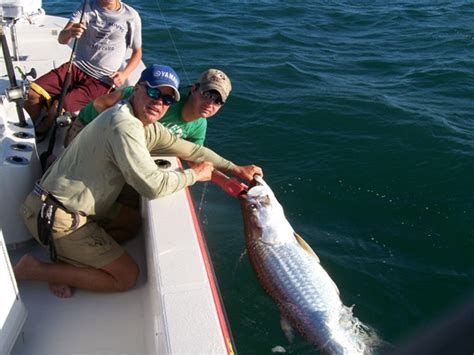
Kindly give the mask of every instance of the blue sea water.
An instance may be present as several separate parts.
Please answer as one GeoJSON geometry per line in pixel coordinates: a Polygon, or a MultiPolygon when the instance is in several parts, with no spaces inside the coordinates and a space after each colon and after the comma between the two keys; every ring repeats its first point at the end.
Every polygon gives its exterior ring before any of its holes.
{"type": "MultiPolygon", "coordinates": [[[[128,3],[139,11],[143,22],[143,58],[146,64],[159,63],[173,66],[181,77],[183,87],[192,83],[208,67],[222,68],[230,77],[233,85],[231,97],[218,115],[210,120],[206,145],[239,164],[255,163],[264,169],[266,179],[281,202],[292,225],[317,252],[323,265],[337,284],[345,305],[354,305],[355,315],[376,329],[385,342],[395,344],[437,321],[472,296],[474,273],[474,225],[473,221],[474,131],[474,3],[467,1],[220,1],[206,2],[189,0],[165,2],[139,0],[128,3]]],[[[277,344],[293,354],[308,353],[313,349],[300,337],[290,345],[280,328],[278,310],[257,282],[244,251],[244,239],[239,203],[211,184],[198,184],[192,191],[217,276],[237,351],[243,354],[269,354],[277,344]]],[[[49,14],[68,16],[79,4],[72,1],[45,1],[43,5],[49,14]]]]}

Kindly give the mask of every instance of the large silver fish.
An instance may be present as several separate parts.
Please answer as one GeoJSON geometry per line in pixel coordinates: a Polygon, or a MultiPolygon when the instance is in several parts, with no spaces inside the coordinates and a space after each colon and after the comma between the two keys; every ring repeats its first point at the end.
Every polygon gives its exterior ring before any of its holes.
{"type": "Polygon", "coordinates": [[[375,334],[353,316],[351,308],[344,306],[340,299],[338,290],[334,282],[320,264],[319,259],[311,248],[296,234],[284,215],[283,209],[270,188],[261,178],[257,177],[256,184],[240,197],[245,230],[247,254],[261,284],[278,305],[283,320],[282,324],[288,323],[299,331],[303,336],[323,353],[334,354],[371,354],[373,345],[377,342],[375,334]]]}

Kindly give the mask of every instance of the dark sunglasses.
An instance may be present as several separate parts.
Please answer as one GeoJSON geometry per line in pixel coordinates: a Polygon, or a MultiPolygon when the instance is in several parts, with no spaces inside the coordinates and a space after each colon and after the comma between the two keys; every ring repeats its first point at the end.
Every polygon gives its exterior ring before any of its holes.
{"type": "Polygon", "coordinates": [[[161,98],[164,105],[169,106],[176,102],[174,96],[166,94],[162,94],[159,89],[151,87],[147,85],[145,85],[147,95],[151,98],[155,100],[157,100],[161,98]]]}
{"type": "Polygon", "coordinates": [[[220,94],[215,92],[209,91],[204,91],[204,92],[200,90],[201,95],[208,101],[209,101],[216,105],[220,106],[224,105],[225,102],[221,100],[221,98],[220,94]]]}

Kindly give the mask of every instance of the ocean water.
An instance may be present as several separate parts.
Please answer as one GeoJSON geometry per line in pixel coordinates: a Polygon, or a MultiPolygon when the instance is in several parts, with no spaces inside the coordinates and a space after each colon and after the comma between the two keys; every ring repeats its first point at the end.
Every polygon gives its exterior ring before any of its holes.
{"type": "MultiPolygon", "coordinates": [[[[474,262],[473,184],[474,168],[474,28],[472,23],[474,4],[468,1],[226,1],[207,2],[187,0],[164,2],[139,0],[129,3],[140,12],[143,24],[144,64],[161,63],[173,66],[181,77],[183,87],[192,83],[208,67],[220,68],[230,76],[233,86],[231,97],[216,117],[210,119],[206,145],[238,164],[255,163],[264,169],[265,177],[283,206],[293,227],[317,252],[323,265],[338,286],[343,300],[360,320],[372,326],[386,342],[394,345],[437,322],[473,296],[474,262]]],[[[211,184],[197,184],[192,191],[215,269],[237,351],[243,354],[270,354],[275,346],[282,346],[291,354],[312,353],[312,348],[299,336],[291,345],[281,331],[277,308],[258,283],[245,255],[243,228],[238,201],[211,184]]],[[[66,16],[80,4],[70,1],[45,1],[44,6],[48,13],[66,16]]]]}

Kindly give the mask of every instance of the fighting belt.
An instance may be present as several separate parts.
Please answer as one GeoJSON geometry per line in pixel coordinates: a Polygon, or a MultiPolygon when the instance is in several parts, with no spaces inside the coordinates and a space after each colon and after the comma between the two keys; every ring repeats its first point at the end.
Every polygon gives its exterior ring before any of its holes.
{"type": "Polygon", "coordinates": [[[37,218],[38,237],[42,244],[49,247],[50,258],[53,262],[57,260],[57,253],[55,248],[52,228],[53,228],[56,210],[59,208],[74,215],[74,221],[70,231],[74,231],[77,227],[79,223],[79,214],[74,212],[70,212],[64,205],[51,194],[42,188],[37,181],[34,187],[34,192],[40,197],[42,204],[39,212],[37,218]]]}

